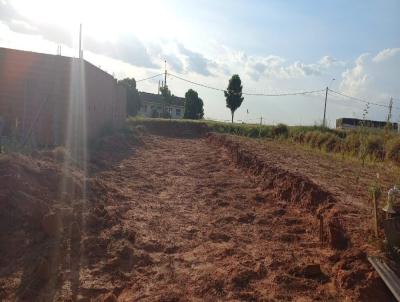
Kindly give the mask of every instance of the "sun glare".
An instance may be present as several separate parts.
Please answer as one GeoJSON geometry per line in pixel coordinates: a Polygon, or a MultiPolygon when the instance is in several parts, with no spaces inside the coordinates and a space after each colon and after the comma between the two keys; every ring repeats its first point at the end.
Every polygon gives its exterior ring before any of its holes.
{"type": "Polygon", "coordinates": [[[161,1],[75,1],[53,1],[49,0],[29,1],[17,0],[14,5],[22,15],[27,18],[36,22],[60,26],[66,30],[71,30],[71,34],[75,34],[77,30],[77,24],[84,23],[84,33],[91,36],[97,40],[112,40],[117,35],[131,33],[142,39],[151,39],[182,31],[176,24],[175,18],[168,10],[166,5],[161,1]]]}

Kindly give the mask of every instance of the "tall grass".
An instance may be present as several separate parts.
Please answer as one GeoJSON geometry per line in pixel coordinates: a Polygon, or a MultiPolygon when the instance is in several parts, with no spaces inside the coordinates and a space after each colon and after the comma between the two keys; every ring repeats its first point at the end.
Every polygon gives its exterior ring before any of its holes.
{"type": "MultiPolygon", "coordinates": [[[[394,131],[389,132],[383,129],[371,129],[366,127],[356,130],[343,130],[331,129],[320,126],[288,126],[283,124],[279,124],[275,126],[252,124],[226,123],[207,120],[199,120],[195,121],[187,120],[174,120],[174,122],[195,123],[201,123],[206,124],[210,131],[214,132],[225,133],[253,138],[270,139],[284,139],[327,152],[339,153],[359,158],[363,161],[367,160],[376,161],[388,160],[400,165],[400,136],[394,131]]],[[[148,122],[154,121],[155,122],[160,119],[147,119],[148,122]]],[[[135,119],[136,123],[139,120],[135,119]]]]}

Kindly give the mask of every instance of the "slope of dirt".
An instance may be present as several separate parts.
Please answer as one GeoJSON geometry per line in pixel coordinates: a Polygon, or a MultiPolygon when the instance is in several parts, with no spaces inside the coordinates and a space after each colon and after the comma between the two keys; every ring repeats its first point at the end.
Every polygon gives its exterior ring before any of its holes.
{"type": "Polygon", "coordinates": [[[384,165],[380,164],[363,166],[357,161],[346,159],[341,159],[330,154],[324,154],[303,148],[297,145],[286,142],[278,142],[270,140],[264,140],[252,139],[228,135],[221,135],[232,142],[238,144],[245,150],[249,152],[258,158],[267,165],[272,165],[284,170],[303,175],[319,186],[322,190],[329,191],[339,203],[335,208],[351,233],[354,243],[359,246],[371,243],[372,239],[371,223],[371,213],[372,205],[370,199],[369,186],[377,182],[382,186],[383,197],[380,201],[380,206],[387,201],[385,199],[385,194],[389,188],[393,186],[400,176],[400,170],[392,165],[384,165]]]}
{"type": "Polygon", "coordinates": [[[309,152],[292,144],[263,140],[258,140],[222,134],[210,134],[209,139],[212,143],[224,147],[238,165],[248,170],[251,174],[255,175],[260,183],[266,183],[266,189],[271,191],[275,195],[282,196],[282,191],[288,196],[287,200],[297,202],[313,210],[317,206],[317,214],[324,217],[324,223],[332,248],[347,251],[338,253],[334,256],[339,264],[335,266],[336,284],[346,290],[351,290],[364,299],[373,292],[377,292],[384,288],[383,284],[367,260],[366,253],[373,254],[381,254],[380,248],[375,242],[372,232],[371,206],[368,201],[369,197],[368,186],[374,182],[379,181],[383,189],[389,188],[396,175],[392,169],[379,170],[384,176],[376,179],[376,170],[368,166],[362,166],[354,162],[350,164],[327,155],[309,152]],[[294,198],[299,196],[299,192],[306,193],[305,198],[294,198]],[[317,193],[317,198],[308,193],[317,193]]]}
{"type": "MultiPolygon", "coordinates": [[[[1,243],[0,300],[9,301],[283,301],[312,301],[375,300],[390,301],[391,297],[377,277],[365,264],[365,254],[355,249],[339,252],[319,244],[319,225],[312,208],[302,207],[284,194],[271,194],[254,174],[237,166],[230,152],[209,143],[206,138],[191,139],[189,134],[183,138],[143,135],[141,139],[126,144],[118,140],[110,139],[116,146],[110,149],[99,149],[92,163],[90,177],[85,180],[81,171],[74,168],[66,173],[62,164],[51,156],[38,155],[34,158],[8,154],[0,163],[0,177],[8,185],[0,187],[0,206],[4,211],[3,219],[10,217],[4,224],[8,229],[0,229],[1,243]],[[28,219],[42,201],[46,206],[33,223],[28,219]],[[61,194],[60,184],[67,183],[70,194],[61,194]],[[19,191],[30,197],[25,200],[15,193],[19,191]],[[86,199],[81,199],[84,187],[86,199]]],[[[328,192],[312,186],[295,198],[322,200],[323,204],[331,204],[328,192]],[[319,191],[324,194],[309,193],[319,191]]]]}
{"type": "Polygon", "coordinates": [[[158,119],[146,119],[142,120],[140,119],[136,120],[134,119],[128,122],[131,127],[138,127],[143,129],[147,132],[154,134],[159,135],[170,137],[189,138],[195,138],[204,137],[209,130],[207,125],[202,122],[195,122],[192,120],[184,120],[176,121],[178,120],[158,119]]]}

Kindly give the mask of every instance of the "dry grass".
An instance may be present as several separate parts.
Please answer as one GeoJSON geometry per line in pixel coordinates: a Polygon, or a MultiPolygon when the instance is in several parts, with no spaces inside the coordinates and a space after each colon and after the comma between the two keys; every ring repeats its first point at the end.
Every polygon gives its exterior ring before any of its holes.
{"type": "Polygon", "coordinates": [[[275,126],[266,125],[230,123],[225,123],[207,120],[177,120],[155,119],[140,119],[134,118],[129,121],[133,124],[143,122],[176,123],[200,123],[207,126],[210,131],[254,138],[281,139],[285,139],[317,149],[325,152],[339,154],[343,156],[350,156],[358,159],[376,162],[386,161],[385,160],[400,164],[400,136],[395,132],[389,132],[382,129],[374,129],[364,128],[352,131],[346,131],[326,128],[319,126],[288,126],[284,124],[279,124],[275,126]]]}

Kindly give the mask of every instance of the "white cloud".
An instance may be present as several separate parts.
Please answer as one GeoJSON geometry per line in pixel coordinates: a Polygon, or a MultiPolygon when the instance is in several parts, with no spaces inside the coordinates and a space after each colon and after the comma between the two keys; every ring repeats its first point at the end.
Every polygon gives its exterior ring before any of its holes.
{"type": "Polygon", "coordinates": [[[374,99],[387,99],[391,96],[396,97],[400,96],[400,87],[398,84],[400,65],[400,51],[391,51],[383,50],[373,57],[371,59],[371,55],[366,53],[361,55],[356,59],[352,68],[345,70],[342,74],[342,80],[340,84],[340,89],[344,92],[352,95],[370,97],[374,99]]]}
{"type": "Polygon", "coordinates": [[[328,68],[334,66],[344,66],[345,64],[345,62],[339,60],[331,56],[327,55],[323,57],[318,61],[318,63],[319,65],[325,68],[328,68]]]}
{"type": "Polygon", "coordinates": [[[378,63],[388,59],[400,53],[400,48],[389,48],[381,51],[372,59],[373,62],[378,63]]]}
{"type": "Polygon", "coordinates": [[[248,61],[251,62],[248,67],[249,71],[248,72],[252,79],[256,81],[263,77],[285,79],[293,79],[311,76],[322,76],[331,70],[331,69],[344,64],[343,62],[329,56],[322,57],[318,62],[309,64],[300,61],[296,61],[290,64],[287,64],[285,59],[279,56],[273,56],[271,55],[266,57],[250,57],[248,61]]]}
{"type": "Polygon", "coordinates": [[[355,66],[351,69],[348,69],[342,73],[342,80],[339,87],[345,93],[353,95],[359,95],[364,89],[369,77],[365,70],[365,61],[368,59],[369,55],[368,53],[364,53],[357,58],[355,62],[355,66]]]}
{"type": "Polygon", "coordinates": [[[197,73],[201,75],[208,76],[213,75],[209,68],[216,68],[217,64],[211,60],[205,57],[203,54],[190,50],[180,43],[177,44],[179,52],[179,53],[184,56],[185,56],[186,60],[186,69],[188,72],[192,72],[197,73]]]}

